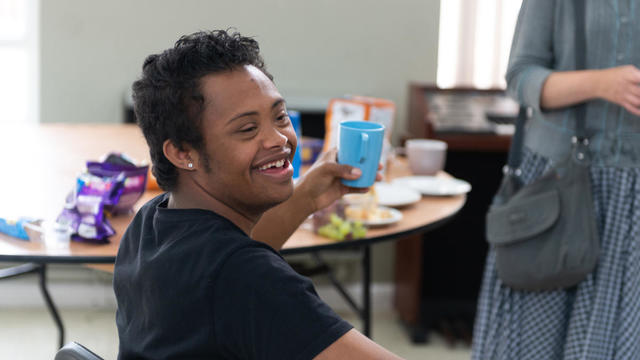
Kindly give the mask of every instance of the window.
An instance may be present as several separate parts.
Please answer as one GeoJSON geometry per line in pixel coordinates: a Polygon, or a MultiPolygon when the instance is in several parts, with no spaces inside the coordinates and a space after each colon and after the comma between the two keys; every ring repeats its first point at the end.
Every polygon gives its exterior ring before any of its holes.
{"type": "Polygon", "coordinates": [[[39,114],[38,97],[38,30],[38,13],[37,8],[38,0],[0,0],[0,80],[0,124],[21,123],[37,123],[39,114]]]}
{"type": "Polygon", "coordinates": [[[470,87],[482,89],[497,88],[505,89],[506,85],[504,78],[507,66],[508,58],[518,13],[522,0],[442,0],[440,6],[440,21],[437,74],[437,84],[440,88],[463,87],[470,87]]]}

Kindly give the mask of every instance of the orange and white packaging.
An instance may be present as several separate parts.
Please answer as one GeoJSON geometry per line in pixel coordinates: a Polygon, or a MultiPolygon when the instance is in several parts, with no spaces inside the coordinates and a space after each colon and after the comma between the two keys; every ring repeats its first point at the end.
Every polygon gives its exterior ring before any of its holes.
{"type": "Polygon", "coordinates": [[[389,100],[377,98],[361,96],[353,96],[346,98],[335,98],[330,100],[326,114],[325,121],[325,134],[324,151],[336,146],[338,141],[339,124],[344,121],[370,121],[379,123],[385,126],[385,140],[390,143],[391,135],[391,131],[395,115],[395,104],[389,100]]]}
{"type": "Polygon", "coordinates": [[[338,145],[340,123],[344,121],[372,121],[384,125],[385,131],[382,154],[380,162],[386,166],[387,159],[391,151],[391,135],[396,109],[395,104],[390,100],[378,98],[362,96],[352,96],[345,98],[335,98],[330,100],[326,113],[325,120],[325,138],[323,152],[338,145]]]}

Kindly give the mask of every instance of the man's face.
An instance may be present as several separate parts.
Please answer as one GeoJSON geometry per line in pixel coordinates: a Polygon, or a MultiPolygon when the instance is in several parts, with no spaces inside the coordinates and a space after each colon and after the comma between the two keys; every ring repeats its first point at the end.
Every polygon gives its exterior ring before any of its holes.
{"type": "MultiPolygon", "coordinates": [[[[246,215],[256,215],[289,198],[293,191],[291,160],[297,144],[295,132],[286,111],[284,100],[273,83],[267,76],[254,66],[246,66],[227,72],[205,76],[200,82],[205,101],[202,128],[205,144],[205,152],[209,160],[209,171],[198,171],[197,180],[211,194],[226,205],[246,215]]],[[[206,169],[201,160],[200,169],[206,169]]]]}

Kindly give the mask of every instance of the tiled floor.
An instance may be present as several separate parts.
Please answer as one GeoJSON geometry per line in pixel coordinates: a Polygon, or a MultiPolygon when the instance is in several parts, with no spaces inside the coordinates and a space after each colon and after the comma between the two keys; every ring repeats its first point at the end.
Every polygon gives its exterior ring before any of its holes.
{"type": "MultiPolygon", "coordinates": [[[[48,313],[43,309],[34,309],[30,308],[22,310],[0,310],[0,359],[53,359],[57,342],[57,331],[48,313]]],[[[436,335],[432,335],[429,344],[423,345],[412,345],[403,330],[392,313],[388,312],[374,313],[374,325],[373,332],[374,340],[399,355],[407,359],[462,360],[470,357],[470,349],[462,344],[452,348],[445,344],[443,340],[436,335]]],[[[83,344],[106,359],[115,359],[117,352],[117,334],[114,321],[115,310],[111,309],[92,310],[88,309],[76,310],[62,309],[61,314],[66,326],[67,340],[73,340],[83,344]]],[[[344,314],[344,318],[357,325],[358,321],[348,314],[344,314]]]]}

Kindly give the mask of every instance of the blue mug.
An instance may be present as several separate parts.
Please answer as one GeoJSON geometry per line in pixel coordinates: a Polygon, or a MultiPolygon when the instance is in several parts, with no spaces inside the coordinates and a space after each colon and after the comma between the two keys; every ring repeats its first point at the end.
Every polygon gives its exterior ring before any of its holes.
{"type": "Polygon", "coordinates": [[[346,121],[340,123],[339,133],[338,156],[338,163],[345,164],[361,169],[362,173],[361,177],[355,180],[342,180],[343,184],[350,187],[361,188],[366,188],[374,185],[382,150],[384,131],[384,126],[378,123],[363,121],[346,121]]]}
{"type": "Polygon", "coordinates": [[[300,112],[293,110],[288,110],[288,114],[295,131],[297,139],[297,147],[296,147],[292,164],[294,170],[293,175],[293,179],[295,180],[299,178],[302,164],[301,156],[302,140],[302,132],[300,112]]]}

